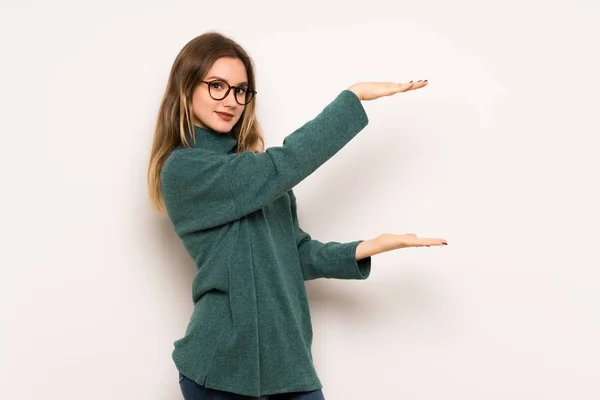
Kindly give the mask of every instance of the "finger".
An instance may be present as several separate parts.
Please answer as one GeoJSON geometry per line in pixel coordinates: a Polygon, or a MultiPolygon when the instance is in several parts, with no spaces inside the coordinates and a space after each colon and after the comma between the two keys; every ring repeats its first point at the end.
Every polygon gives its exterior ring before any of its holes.
{"type": "Polygon", "coordinates": [[[429,239],[425,240],[425,243],[429,246],[438,246],[447,245],[447,241],[444,239],[439,239],[435,238],[437,239],[429,239]]]}
{"type": "Polygon", "coordinates": [[[413,240],[413,244],[416,246],[424,246],[428,247],[433,246],[440,246],[447,245],[447,241],[445,239],[435,238],[420,238],[416,240],[413,240]]]}
{"type": "Polygon", "coordinates": [[[418,81],[413,83],[413,85],[410,90],[414,90],[419,89],[427,85],[428,84],[428,80],[420,80],[418,81]]]}

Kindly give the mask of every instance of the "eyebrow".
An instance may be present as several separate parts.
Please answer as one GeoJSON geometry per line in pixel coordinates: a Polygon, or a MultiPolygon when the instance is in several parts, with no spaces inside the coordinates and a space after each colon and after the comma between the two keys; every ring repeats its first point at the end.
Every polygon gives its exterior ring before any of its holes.
{"type": "MultiPolygon", "coordinates": [[[[216,79],[221,80],[227,82],[228,82],[227,80],[221,77],[217,76],[212,76],[205,79],[207,80],[216,79]]],[[[243,82],[241,82],[237,85],[246,85],[249,83],[245,81],[243,82]]]]}

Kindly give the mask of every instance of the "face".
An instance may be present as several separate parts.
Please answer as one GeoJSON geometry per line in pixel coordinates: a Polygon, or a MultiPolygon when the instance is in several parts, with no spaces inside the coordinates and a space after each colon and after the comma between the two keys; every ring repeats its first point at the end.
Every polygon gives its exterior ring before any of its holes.
{"type": "MultiPolygon", "coordinates": [[[[232,88],[226,97],[221,100],[214,100],[209,93],[209,84],[202,83],[195,88],[192,98],[192,107],[194,115],[194,123],[203,128],[212,130],[221,133],[228,133],[239,120],[246,106],[238,104],[235,98],[235,89],[232,88]]],[[[230,85],[235,86],[246,84],[248,79],[246,69],[242,61],[236,58],[226,57],[222,57],[215,62],[202,80],[207,82],[218,80],[222,82],[226,82],[230,85]]],[[[220,91],[224,94],[227,88],[226,85],[215,82],[211,88],[213,95],[220,91]]],[[[237,94],[242,102],[243,94],[237,94]]]]}

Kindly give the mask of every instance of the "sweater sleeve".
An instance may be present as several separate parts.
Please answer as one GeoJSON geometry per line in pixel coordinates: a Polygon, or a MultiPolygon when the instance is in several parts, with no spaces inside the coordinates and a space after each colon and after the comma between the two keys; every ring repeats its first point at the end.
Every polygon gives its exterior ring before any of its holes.
{"type": "Polygon", "coordinates": [[[356,247],[364,240],[359,240],[345,243],[335,242],[328,242],[324,243],[311,238],[311,236],[300,228],[298,221],[296,199],[292,189],[289,192],[291,203],[291,210],[296,242],[297,246],[304,280],[309,280],[321,278],[348,279],[356,279],[363,280],[369,277],[371,269],[371,257],[364,258],[360,260],[356,260],[356,247]]]}
{"type": "Polygon", "coordinates": [[[339,151],[368,124],[368,118],[359,98],[351,90],[344,90],[313,119],[307,122],[284,139],[282,146],[273,146],[260,153],[246,151],[241,153],[223,154],[206,151],[200,148],[175,149],[169,156],[161,172],[161,187],[168,215],[179,235],[210,228],[236,220],[265,206],[284,194],[312,173],[339,151]]]}

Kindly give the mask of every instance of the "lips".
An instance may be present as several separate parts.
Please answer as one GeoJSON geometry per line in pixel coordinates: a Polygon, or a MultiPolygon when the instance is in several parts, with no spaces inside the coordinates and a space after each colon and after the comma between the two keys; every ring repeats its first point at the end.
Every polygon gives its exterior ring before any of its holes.
{"type": "Polygon", "coordinates": [[[215,112],[220,118],[226,121],[228,121],[232,119],[233,117],[233,115],[225,112],[215,112]]]}

